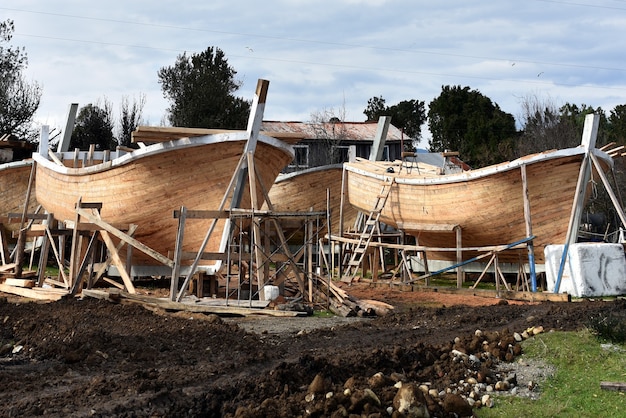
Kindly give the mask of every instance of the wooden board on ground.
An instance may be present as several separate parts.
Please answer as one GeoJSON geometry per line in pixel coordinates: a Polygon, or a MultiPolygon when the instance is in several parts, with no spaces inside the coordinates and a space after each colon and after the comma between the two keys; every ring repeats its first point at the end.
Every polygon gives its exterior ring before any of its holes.
{"type": "Polygon", "coordinates": [[[33,299],[54,301],[59,300],[68,294],[68,290],[62,289],[32,288],[32,289],[8,285],[3,283],[0,286],[0,292],[8,293],[33,299]]]}
{"type": "Polygon", "coordinates": [[[374,287],[387,287],[392,286],[396,289],[404,291],[431,292],[454,294],[464,294],[473,296],[497,298],[511,300],[534,302],[550,301],[555,302],[571,302],[571,295],[564,293],[558,293],[518,291],[511,291],[501,290],[499,291],[487,289],[473,289],[449,287],[440,287],[428,286],[410,285],[399,283],[395,283],[388,280],[371,281],[370,285],[374,287]]]}
{"type": "Polygon", "coordinates": [[[229,306],[226,306],[226,300],[222,299],[222,304],[218,305],[220,299],[205,298],[201,299],[194,299],[190,302],[174,302],[168,299],[136,294],[131,294],[115,289],[109,289],[108,291],[83,289],[82,295],[101,299],[118,300],[122,302],[140,303],[149,307],[158,308],[166,310],[192,312],[197,313],[214,314],[222,316],[265,316],[290,317],[305,316],[306,312],[273,310],[245,307],[250,304],[246,301],[229,300],[229,306]],[[109,293],[108,297],[104,293],[109,293]]]}

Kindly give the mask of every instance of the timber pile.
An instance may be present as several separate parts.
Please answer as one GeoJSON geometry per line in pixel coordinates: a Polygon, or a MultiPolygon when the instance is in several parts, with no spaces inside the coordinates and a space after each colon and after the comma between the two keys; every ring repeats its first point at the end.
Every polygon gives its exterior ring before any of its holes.
{"type": "Polygon", "coordinates": [[[15,263],[12,263],[0,266],[0,292],[38,300],[56,301],[67,295],[68,291],[65,289],[36,287],[37,271],[22,271],[17,278],[15,263]]]}
{"type": "Polygon", "coordinates": [[[328,307],[334,314],[345,317],[360,316],[384,316],[393,311],[394,307],[386,303],[374,300],[360,300],[350,295],[331,281],[328,285],[329,294],[328,295],[328,307]]]}

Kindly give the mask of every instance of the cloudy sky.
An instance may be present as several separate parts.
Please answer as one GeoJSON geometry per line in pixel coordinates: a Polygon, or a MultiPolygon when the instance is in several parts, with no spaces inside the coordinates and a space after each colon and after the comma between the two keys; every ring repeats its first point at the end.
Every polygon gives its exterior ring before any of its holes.
{"type": "Polygon", "coordinates": [[[178,55],[203,52],[209,45],[222,49],[243,85],[237,94],[251,100],[259,77],[270,80],[265,120],[309,121],[312,114],[331,111],[353,121],[363,121],[368,98],[382,96],[389,106],[410,98],[429,102],[440,94],[442,85],[467,86],[484,94],[519,121],[522,103],[532,97],[558,105],[566,102],[601,107],[608,112],[619,104],[626,104],[626,0],[519,1],[447,0],[438,2],[415,0],[266,0],[154,1],[114,0],[87,2],[76,0],[4,0],[0,6],[0,20],[13,19],[16,29],[11,45],[25,47],[30,62],[25,76],[39,83],[44,90],[37,121],[54,127],[61,126],[70,103],[88,104],[107,99],[117,113],[122,98],[147,97],[143,116],[147,125],[162,125],[168,104],[158,83],[157,70],[174,64],[178,55]]]}

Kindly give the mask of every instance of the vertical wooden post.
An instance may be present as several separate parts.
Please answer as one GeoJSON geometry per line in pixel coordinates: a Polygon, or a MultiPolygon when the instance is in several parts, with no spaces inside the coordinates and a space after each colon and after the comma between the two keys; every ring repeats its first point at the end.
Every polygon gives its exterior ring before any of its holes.
{"type": "MultiPolygon", "coordinates": [[[[526,236],[529,237],[533,236],[532,229],[531,209],[530,205],[528,185],[526,165],[522,163],[521,167],[522,185],[522,191],[524,203],[524,216],[526,227],[526,236]]],[[[537,291],[537,285],[535,267],[534,247],[533,240],[527,242],[527,248],[531,280],[532,293],[537,291]]]]}
{"type": "Polygon", "coordinates": [[[599,123],[599,115],[593,114],[588,114],[585,118],[585,123],[581,142],[586,151],[581,165],[575,193],[572,206],[564,250],[562,254],[557,279],[556,278],[554,293],[558,293],[560,288],[560,284],[569,250],[569,246],[576,241],[577,233],[582,215],[584,200],[584,196],[586,192],[586,185],[589,180],[591,172],[590,154],[595,145],[599,123]]]}
{"type": "Polygon", "coordinates": [[[182,206],[179,213],[177,236],[176,238],[171,281],[170,286],[170,300],[175,301],[178,293],[178,287],[182,254],[184,236],[185,222],[186,224],[187,208],[182,206]]]}
{"type": "Polygon", "coordinates": [[[380,116],[378,122],[377,129],[370,152],[369,161],[378,161],[382,160],[384,147],[385,145],[391,118],[390,116],[380,116]]]}
{"type": "Polygon", "coordinates": [[[462,265],[462,232],[461,228],[458,224],[454,229],[456,236],[456,248],[457,276],[457,288],[462,288],[464,276],[464,272],[461,263],[462,265]]]}

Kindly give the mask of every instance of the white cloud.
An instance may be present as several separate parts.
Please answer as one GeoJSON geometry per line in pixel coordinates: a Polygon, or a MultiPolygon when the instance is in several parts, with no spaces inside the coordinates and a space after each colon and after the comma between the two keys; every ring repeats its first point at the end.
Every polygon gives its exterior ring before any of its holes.
{"type": "Polygon", "coordinates": [[[548,95],[561,103],[583,103],[608,110],[626,102],[626,68],[620,55],[626,39],[626,8],[607,0],[591,5],[534,0],[525,2],[451,1],[436,3],[421,1],[336,0],[304,3],[296,0],[259,3],[255,1],[163,1],[156,8],[153,2],[111,0],[102,4],[63,0],[47,2],[5,0],[0,8],[2,15],[15,21],[16,31],[12,44],[25,47],[30,61],[27,76],[43,85],[43,101],[37,118],[43,123],[61,125],[70,102],[78,102],[83,105],[105,97],[118,106],[122,96],[147,95],[145,115],[151,124],[159,124],[168,105],[162,96],[156,75],[159,68],[173,64],[180,53],[198,53],[212,45],[222,49],[244,83],[239,95],[251,99],[258,77],[271,80],[266,117],[276,120],[307,120],[315,110],[343,107],[351,120],[363,120],[368,98],[382,95],[390,105],[410,98],[429,102],[440,93],[442,85],[462,85],[480,91],[517,118],[521,96],[538,93],[548,95]]]}

